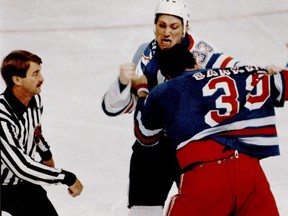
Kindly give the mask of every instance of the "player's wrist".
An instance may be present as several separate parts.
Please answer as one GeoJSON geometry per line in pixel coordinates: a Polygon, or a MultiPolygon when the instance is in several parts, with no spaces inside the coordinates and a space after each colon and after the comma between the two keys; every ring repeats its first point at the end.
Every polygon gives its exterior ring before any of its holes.
{"type": "Polygon", "coordinates": [[[135,86],[135,90],[137,91],[137,96],[140,97],[147,97],[148,93],[149,95],[148,85],[145,83],[141,83],[143,84],[139,84],[135,86]]]}
{"type": "Polygon", "coordinates": [[[148,92],[142,91],[138,92],[137,93],[138,98],[146,98],[148,96],[148,92]]]}

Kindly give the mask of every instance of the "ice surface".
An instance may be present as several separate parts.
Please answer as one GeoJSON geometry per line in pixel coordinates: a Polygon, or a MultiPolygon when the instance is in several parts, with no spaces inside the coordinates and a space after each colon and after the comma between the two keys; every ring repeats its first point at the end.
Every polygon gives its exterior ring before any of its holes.
{"type": "MultiPolygon", "coordinates": [[[[43,73],[45,80],[42,92],[45,105],[43,126],[45,135],[51,146],[57,167],[61,167],[75,172],[85,186],[82,196],[75,198],[70,197],[65,186],[52,186],[46,187],[50,198],[61,216],[102,216],[127,215],[127,196],[129,163],[132,144],[134,140],[132,128],[132,114],[114,118],[105,116],[101,109],[101,99],[111,82],[117,77],[120,63],[130,62],[135,51],[141,43],[150,41],[153,37],[153,14],[157,0],[121,0],[101,0],[44,0],[40,1],[0,0],[0,55],[1,59],[14,49],[25,49],[40,55],[43,61],[43,73]]],[[[202,1],[188,0],[191,14],[191,32],[212,43],[225,53],[249,63],[264,66],[270,64],[285,66],[288,61],[288,51],[285,45],[288,41],[288,0],[271,1],[267,0],[242,0],[238,1],[224,0],[210,0],[202,1]]],[[[266,159],[262,163],[270,183],[282,216],[288,216],[288,139],[287,128],[288,118],[287,105],[282,109],[277,110],[278,129],[282,156],[266,159]]],[[[5,88],[1,79],[0,86],[1,93],[5,88]]],[[[171,194],[176,193],[173,187],[171,194]]]]}

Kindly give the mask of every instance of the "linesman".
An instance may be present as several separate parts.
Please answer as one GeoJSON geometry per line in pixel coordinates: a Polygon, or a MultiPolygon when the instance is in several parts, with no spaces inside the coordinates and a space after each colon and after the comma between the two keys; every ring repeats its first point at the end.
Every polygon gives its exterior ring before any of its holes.
{"type": "Polygon", "coordinates": [[[41,185],[64,184],[68,186],[69,194],[74,197],[78,196],[82,192],[83,186],[74,173],[60,169],[54,168],[54,161],[48,144],[45,140],[42,134],[41,118],[43,107],[40,95],[42,85],[44,81],[41,71],[41,58],[34,54],[24,50],[15,50],[5,57],[2,63],[1,70],[2,77],[6,84],[7,88],[0,96],[0,129],[1,163],[1,211],[7,212],[14,216],[24,215],[35,216],[54,216],[58,215],[54,207],[48,198],[45,191],[41,185]]]}

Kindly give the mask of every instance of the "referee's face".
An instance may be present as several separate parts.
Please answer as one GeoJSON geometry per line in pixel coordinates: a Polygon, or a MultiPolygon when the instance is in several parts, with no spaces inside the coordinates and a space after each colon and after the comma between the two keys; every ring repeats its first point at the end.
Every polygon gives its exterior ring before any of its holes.
{"type": "Polygon", "coordinates": [[[30,66],[26,74],[26,78],[22,78],[22,90],[26,92],[25,93],[31,96],[33,96],[40,93],[41,91],[41,85],[43,84],[44,80],[44,79],[41,73],[41,65],[37,63],[33,62],[30,62],[30,66]]]}

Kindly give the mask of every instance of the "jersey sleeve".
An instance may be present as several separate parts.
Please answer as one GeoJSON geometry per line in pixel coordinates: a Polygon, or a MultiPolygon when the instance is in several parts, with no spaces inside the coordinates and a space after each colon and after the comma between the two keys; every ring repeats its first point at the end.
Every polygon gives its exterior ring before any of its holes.
{"type": "Polygon", "coordinates": [[[284,106],[284,102],[288,99],[288,93],[287,89],[288,79],[288,71],[282,71],[271,75],[267,75],[270,76],[271,94],[274,104],[275,107],[282,107],[284,106]]]}
{"type": "Polygon", "coordinates": [[[141,59],[142,55],[142,54],[146,48],[149,44],[150,43],[143,43],[145,44],[140,45],[134,55],[132,59],[132,63],[136,64],[137,65],[141,59]]]}
{"type": "Polygon", "coordinates": [[[283,89],[284,95],[284,99],[285,101],[288,100],[288,70],[283,70],[282,72],[284,84],[283,87],[284,85],[284,91],[283,89]]]}
{"type": "Polygon", "coordinates": [[[150,146],[158,144],[159,140],[162,135],[163,130],[160,125],[161,120],[161,116],[157,114],[159,114],[158,109],[153,102],[153,101],[150,96],[148,96],[148,100],[146,102],[143,97],[138,100],[137,107],[135,112],[134,125],[134,133],[137,140],[143,145],[148,145],[150,146]]]}
{"type": "Polygon", "coordinates": [[[135,95],[131,93],[131,83],[127,83],[129,84],[121,91],[120,86],[118,79],[113,82],[108,90],[105,94],[102,100],[102,108],[105,114],[109,116],[117,116],[121,114],[128,113],[132,112],[135,108],[137,99],[135,95]]]}
{"type": "MultiPolygon", "coordinates": [[[[102,101],[102,108],[105,114],[109,116],[116,116],[127,113],[131,113],[135,108],[136,106],[137,98],[131,91],[131,83],[128,83],[128,85],[122,87],[117,77],[117,79],[110,86],[108,90],[104,95],[102,101]]],[[[137,65],[136,70],[137,75],[141,74],[142,69],[141,68],[141,59],[143,51],[144,51],[148,44],[144,43],[138,48],[133,57],[132,62],[137,65]]]]}

